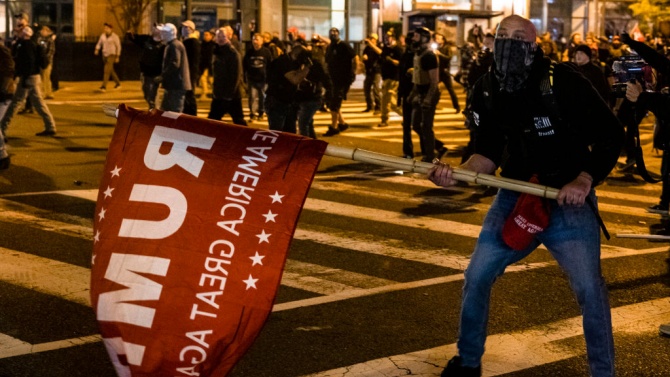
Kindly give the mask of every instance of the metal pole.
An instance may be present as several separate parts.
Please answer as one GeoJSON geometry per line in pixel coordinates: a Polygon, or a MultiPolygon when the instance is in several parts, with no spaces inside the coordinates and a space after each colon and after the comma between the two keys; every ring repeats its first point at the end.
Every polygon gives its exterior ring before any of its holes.
{"type": "Polygon", "coordinates": [[[6,27],[5,34],[5,42],[9,41],[10,37],[10,2],[9,0],[5,0],[5,8],[6,6],[5,13],[5,23],[6,27]]]}

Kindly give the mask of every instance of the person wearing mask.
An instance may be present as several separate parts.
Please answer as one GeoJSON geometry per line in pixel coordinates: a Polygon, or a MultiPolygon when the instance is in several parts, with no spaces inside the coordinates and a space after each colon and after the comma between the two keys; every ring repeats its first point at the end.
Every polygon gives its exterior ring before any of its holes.
{"type": "Polygon", "coordinates": [[[345,131],[349,127],[342,116],[341,107],[342,103],[346,98],[351,85],[355,80],[356,55],[352,47],[347,43],[341,40],[339,29],[335,28],[330,28],[329,33],[330,43],[326,50],[326,58],[327,70],[333,84],[332,90],[326,94],[330,100],[328,107],[331,113],[331,124],[326,133],[322,136],[333,136],[345,131]]]}
{"type": "MultiPolygon", "coordinates": [[[[412,103],[412,128],[420,131],[420,139],[423,155],[422,162],[432,162],[435,157],[436,142],[433,127],[436,108],[440,98],[439,81],[439,64],[437,56],[430,47],[431,37],[431,31],[423,26],[414,30],[412,46],[415,53],[412,76],[413,88],[408,100],[412,103]]],[[[447,152],[443,144],[440,148],[440,158],[447,152]]]]}
{"type": "Polygon", "coordinates": [[[51,77],[54,56],[55,54],[55,36],[52,29],[45,25],[40,28],[40,33],[37,41],[39,45],[43,50],[45,57],[47,66],[41,70],[41,77],[43,88],[43,94],[45,99],[53,99],[53,93],[51,77]]]}
{"type": "Polygon", "coordinates": [[[199,33],[196,29],[194,22],[190,20],[187,20],[182,23],[181,33],[182,37],[182,42],[186,50],[188,63],[191,89],[186,91],[185,96],[183,113],[186,114],[196,116],[197,114],[197,103],[195,95],[195,91],[198,81],[198,72],[200,64],[201,45],[199,39],[199,33]]]}
{"type": "Polygon", "coordinates": [[[161,75],[163,58],[165,45],[161,41],[161,35],[155,23],[151,29],[151,35],[136,35],[132,33],[127,33],[127,38],[142,49],[139,61],[140,71],[140,80],[142,87],[143,96],[148,105],[149,110],[156,108],[156,101],[159,85],[155,79],[161,75]]]}
{"type": "Polygon", "coordinates": [[[213,96],[208,119],[221,120],[225,114],[230,114],[234,124],[247,126],[243,112],[241,97],[241,88],[243,84],[243,76],[242,59],[239,52],[232,45],[225,28],[219,28],[215,35],[215,41],[217,45],[213,53],[214,58],[212,66],[213,70],[213,96]]]}
{"type": "Polygon", "coordinates": [[[248,103],[250,114],[250,120],[262,119],[265,113],[264,106],[267,81],[267,68],[272,59],[272,55],[269,49],[263,46],[263,38],[261,34],[255,33],[252,39],[252,48],[246,51],[243,61],[244,75],[248,93],[248,103]]]}
{"type": "Polygon", "coordinates": [[[156,77],[153,81],[161,83],[164,89],[163,99],[161,105],[161,110],[181,113],[183,111],[186,91],[192,90],[190,77],[188,60],[186,50],[182,42],[177,39],[177,27],[169,22],[158,27],[161,37],[162,42],[166,45],[163,57],[161,75],[156,77]]]}
{"type": "Polygon", "coordinates": [[[451,68],[451,62],[453,55],[452,48],[452,44],[447,42],[446,37],[439,33],[435,33],[434,38],[438,48],[433,51],[438,56],[439,62],[439,76],[440,82],[444,85],[450,96],[453,108],[458,115],[461,111],[457,96],[454,90],[452,80],[452,76],[450,72],[451,68]]]}
{"type": "Polygon", "coordinates": [[[31,28],[26,26],[22,30],[21,38],[13,47],[13,54],[15,65],[15,73],[19,79],[16,90],[12,98],[12,102],[0,121],[0,128],[4,137],[6,138],[6,131],[12,119],[19,109],[24,103],[26,99],[30,100],[37,113],[41,116],[44,123],[44,130],[36,134],[36,136],[46,136],[50,137],[56,135],[56,127],[54,119],[47,106],[42,95],[42,86],[40,74],[40,70],[46,66],[47,61],[44,55],[44,51],[32,40],[33,32],[31,28]]]}
{"type": "Polygon", "coordinates": [[[102,54],[103,62],[104,66],[103,71],[103,81],[100,90],[105,92],[110,76],[115,83],[115,89],[121,86],[120,80],[113,66],[120,61],[121,51],[121,43],[117,34],[113,32],[113,26],[108,23],[104,23],[103,28],[103,32],[100,36],[95,48],[94,54],[97,56],[102,54]]]}
{"type": "Polygon", "coordinates": [[[212,67],[213,52],[217,44],[213,40],[214,34],[210,31],[203,31],[203,40],[201,44],[201,51],[199,68],[200,86],[202,90],[201,96],[211,97],[212,73],[212,67]]]}
{"type": "Polygon", "coordinates": [[[375,33],[371,33],[363,42],[365,47],[362,53],[362,61],[365,68],[365,77],[363,85],[363,90],[366,103],[366,107],[362,112],[367,112],[374,111],[374,115],[379,114],[380,110],[380,83],[381,79],[380,72],[380,57],[382,50],[378,45],[379,36],[375,33]]]}
{"type": "MultiPolygon", "coordinates": [[[[536,44],[536,29],[531,21],[517,15],[505,17],[496,31],[493,68],[479,80],[473,92],[472,117],[476,125],[477,141],[474,154],[459,168],[477,173],[493,174],[502,163],[501,177],[534,182],[559,189],[556,199],[546,199],[505,189],[499,190],[483,222],[478,240],[465,273],[457,348],[459,353],[448,362],[441,376],[481,376],[492,285],[504,272],[507,266],[520,261],[543,243],[566,274],[581,309],[590,375],[594,377],[615,377],[614,343],[607,288],[601,271],[600,224],[594,187],[604,180],[616,164],[623,139],[623,127],[589,82],[571,64],[558,64],[551,70],[551,62],[536,44]],[[515,225],[524,220],[534,233],[515,225]],[[551,96],[555,105],[548,105],[546,96],[551,96]]],[[[453,170],[449,165],[437,162],[427,175],[438,186],[448,187],[454,185],[453,170]]]]}
{"type": "Polygon", "coordinates": [[[390,108],[397,112],[402,113],[396,104],[398,100],[397,101],[398,82],[399,78],[398,67],[403,52],[401,47],[397,44],[393,29],[391,29],[386,35],[381,55],[381,75],[382,79],[381,96],[381,122],[377,127],[384,127],[388,126],[390,108]]]}

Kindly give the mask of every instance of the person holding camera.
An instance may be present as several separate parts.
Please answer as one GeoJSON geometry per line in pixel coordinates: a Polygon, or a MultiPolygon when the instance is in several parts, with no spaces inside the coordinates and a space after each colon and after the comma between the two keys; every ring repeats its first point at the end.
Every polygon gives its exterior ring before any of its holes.
{"type": "Polygon", "coordinates": [[[363,85],[363,90],[367,107],[362,112],[367,112],[374,111],[374,114],[379,114],[381,106],[380,91],[381,71],[380,67],[382,50],[378,45],[379,36],[375,33],[371,33],[363,42],[365,46],[361,59],[365,68],[365,77],[363,85]]]}
{"type": "MultiPolygon", "coordinates": [[[[641,84],[637,82],[630,82],[626,84],[626,99],[633,103],[638,107],[653,112],[656,117],[659,129],[654,141],[656,147],[663,150],[661,168],[662,191],[659,204],[653,205],[648,208],[649,212],[667,215],[670,203],[670,93],[667,86],[670,81],[670,60],[644,43],[634,40],[625,32],[621,37],[622,41],[627,44],[652,67],[660,74],[657,83],[665,87],[659,92],[645,91],[641,84]]],[[[659,334],[670,338],[670,322],[659,326],[659,334]]]]}
{"type": "MultiPolygon", "coordinates": [[[[636,81],[626,83],[626,99],[632,103],[641,112],[651,111],[656,117],[660,129],[658,135],[662,136],[655,141],[656,147],[663,150],[661,169],[662,181],[662,192],[659,204],[650,206],[647,210],[653,213],[668,215],[670,203],[670,130],[670,98],[667,87],[659,92],[645,91],[640,82],[636,81]]],[[[660,77],[666,80],[670,79],[670,60],[658,53],[651,47],[644,43],[632,40],[628,34],[622,34],[621,38],[623,42],[629,45],[643,59],[652,67],[656,69],[660,77]]]]}

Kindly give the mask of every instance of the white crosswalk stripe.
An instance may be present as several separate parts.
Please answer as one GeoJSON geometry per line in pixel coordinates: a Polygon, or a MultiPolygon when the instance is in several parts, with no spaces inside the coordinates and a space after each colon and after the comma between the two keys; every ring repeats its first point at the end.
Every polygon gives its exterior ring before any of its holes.
{"type": "MultiPolygon", "coordinates": [[[[376,169],[371,172],[352,168],[342,173],[318,174],[312,185],[310,197],[305,202],[304,211],[342,218],[346,221],[380,224],[397,227],[406,231],[453,235],[471,242],[477,238],[481,229],[481,221],[473,223],[448,219],[441,215],[465,209],[484,217],[490,206],[490,199],[473,201],[472,196],[484,196],[486,187],[458,186],[448,189],[439,189],[418,174],[397,174],[391,169],[376,169]],[[419,207],[425,205],[442,210],[430,215],[414,215],[393,208],[419,207]],[[358,197],[356,204],[344,199],[331,200],[335,193],[358,197]],[[375,182],[374,187],[361,186],[360,181],[375,182]]],[[[406,263],[418,263],[451,271],[440,276],[411,281],[406,281],[338,268],[289,257],[282,280],[283,286],[310,293],[313,297],[274,304],[273,313],[388,293],[462,281],[471,250],[456,246],[435,247],[379,237],[366,229],[340,229],[334,226],[317,225],[300,221],[294,236],[294,243],[309,242],[317,248],[337,248],[369,259],[388,258],[406,263]]],[[[581,317],[573,317],[515,332],[491,335],[488,339],[484,375],[493,377],[585,354],[577,347],[565,347],[561,341],[582,336],[581,317]]],[[[90,306],[90,269],[26,252],[0,247],[0,281],[74,303],[90,306]]],[[[94,202],[99,192],[94,189],[0,195],[0,222],[28,227],[41,231],[82,240],[92,240],[92,219],[44,210],[20,202],[21,198],[52,194],[94,202]]],[[[661,187],[650,185],[636,187],[635,194],[623,193],[615,187],[605,185],[598,188],[599,206],[611,233],[648,233],[650,223],[658,220],[660,216],[647,213],[644,208],[657,201],[661,187]]],[[[315,377],[338,376],[402,376],[410,369],[413,375],[438,376],[445,362],[455,351],[455,344],[446,345],[406,354],[390,356],[310,375],[315,377]]],[[[655,332],[658,325],[670,315],[670,304],[665,297],[613,308],[615,330],[636,333],[655,332]]],[[[99,334],[34,344],[21,340],[20,334],[0,334],[0,359],[99,342],[99,334]]],[[[351,119],[371,127],[355,127],[346,132],[347,137],[371,139],[402,144],[402,132],[397,114],[392,117],[392,125],[385,129],[374,128],[379,116],[349,113],[351,119]]],[[[463,126],[462,114],[451,114],[447,107],[436,118],[436,136],[461,147],[468,141],[468,131],[463,126]]],[[[668,252],[664,244],[630,248],[603,243],[602,260],[608,260],[668,252]]],[[[519,274],[557,265],[548,257],[538,261],[517,263],[506,270],[508,274],[519,274]]],[[[317,133],[324,132],[330,115],[317,112],[317,133]]],[[[361,111],[362,106],[347,106],[346,111],[361,111]]],[[[198,114],[207,116],[202,108],[198,114]]]]}

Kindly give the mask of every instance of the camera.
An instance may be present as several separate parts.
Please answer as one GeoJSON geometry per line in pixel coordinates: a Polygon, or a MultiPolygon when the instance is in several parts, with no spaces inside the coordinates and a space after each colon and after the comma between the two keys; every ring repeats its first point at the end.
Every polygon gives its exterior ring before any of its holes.
{"type": "Polygon", "coordinates": [[[626,89],[626,83],[631,82],[639,82],[644,88],[645,80],[645,74],[650,68],[648,64],[643,59],[636,55],[621,56],[614,61],[612,66],[614,77],[613,92],[615,96],[621,98],[625,97],[626,89]]]}

